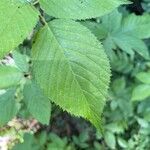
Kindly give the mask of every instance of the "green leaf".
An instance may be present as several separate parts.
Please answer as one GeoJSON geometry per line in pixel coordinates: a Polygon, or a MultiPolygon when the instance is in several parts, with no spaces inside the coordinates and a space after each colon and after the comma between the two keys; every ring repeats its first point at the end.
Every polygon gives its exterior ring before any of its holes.
{"type": "Polygon", "coordinates": [[[18,46],[19,44],[23,42],[23,41],[29,34],[32,30],[34,26],[35,26],[38,19],[38,14],[36,10],[27,2],[25,2],[18,0],[0,0],[0,12],[1,10],[0,18],[1,22],[0,23],[0,36],[1,34],[0,41],[0,58],[2,58],[12,50],[18,46]]]}
{"type": "Polygon", "coordinates": [[[137,16],[138,15],[133,14],[129,15],[125,18],[124,19],[122,25],[122,32],[130,35],[133,35],[140,39],[145,39],[150,37],[150,14],[146,14],[145,12],[145,14],[137,16]]]}
{"type": "Polygon", "coordinates": [[[44,92],[49,98],[63,109],[67,111],[76,116],[80,116],[90,120],[100,131],[101,121],[100,117],[105,103],[105,100],[110,79],[110,69],[109,62],[102,46],[97,40],[94,35],[90,33],[90,31],[79,23],[69,20],[54,20],[49,25],[47,25],[41,29],[36,37],[36,41],[33,47],[33,76],[38,84],[40,85],[44,92]]]}
{"type": "Polygon", "coordinates": [[[150,96],[150,85],[146,84],[140,84],[142,85],[138,85],[138,86],[134,88],[132,95],[132,100],[135,101],[140,101],[145,99],[150,96]]]}
{"type": "Polygon", "coordinates": [[[15,91],[14,89],[12,90],[5,91],[7,92],[1,95],[0,96],[0,126],[2,126],[9,122],[17,113],[17,105],[15,101],[15,91]]]}
{"type": "Polygon", "coordinates": [[[3,89],[18,85],[19,83],[19,82],[23,76],[23,75],[17,68],[9,66],[6,66],[0,65],[0,89],[3,89]]]}
{"type": "Polygon", "coordinates": [[[118,94],[122,92],[122,90],[123,92],[126,86],[126,82],[124,77],[120,77],[122,78],[118,78],[113,81],[112,88],[114,92],[118,94]]]}
{"type": "Polygon", "coordinates": [[[134,56],[134,51],[135,51],[139,54],[146,59],[149,59],[149,54],[148,49],[145,43],[141,40],[135,37],[128,35],[123,35],[123,33],[119,34],[121,33],[117,34],[113,37],[113,38],[116,45],[118,45],[119,48],[123,50],[127,53],[131,55],[132,56],[134,56]]]}
{"type": "Polygon", "coordinates": [[[67,144],[67,140],[63,138],[61,138],[57,135],[53,133],[50,133],[49,136],[50,141],[51,141],[48,145],[48,150],[52,150],[50,149],[57,150],[67,150],[66,146],[67,144]]]}
{"type": "Polygon", "coordinates": [[[127,1],[115,0],[112,1],[108,0],[60,0],[41,0],[39,1],[42,8],[47,14],[56,18],[60,18],[75,19],[80,19],[95,18],[106,14],[110,12],[122,4],[126,4],[128,3],[127,1]]]}
{"type": "Polygon", "coordinates": [[[84,142],[88,141],[89,137],[89,135],[87,131],[83,131],[85,132],[81,132],[78,138],[80,142],[80,143],[84,143],[84,142]]]}
{"type": "Polygon", "coordinates": [[[20,53],[21,52],[15,51],[13,53],[13,58],[15,62],[15,63],[19,69],[23,72],[28,72],[29,68],[29,65],[27,61],[27,56],[20,53]]]}
{"type": "Polygon", "coordinates": [[[131,35],[126,35],[123,33],[118,33],[120,34],[116,34],[113,38],[114,41],[116,45],[127,53],[131,55],[132,56],[134,55],[134,51],[135,51],[143,57],[143,58],[148,59],[149,59],[149,54],[148,49],[145,43],[141,40],[131,35]]]}
{"type": "Polygon", "coordinates": [[[126,74],[132,71],[134,67],[133,60],[133,58],[129,57],[127,54],[127,53],[119,51],[117,51],[117,52],[112,50],[109,52],[111,52],[109,56],[110,56],[111,60],[111,63],[112,69],[118,72],[121,72],[126,74]]]}
{"type": "Polygon", "coordinates": [[[136,118],[138,123],[139,123],[140,126],[144,128],[148,128],[149,126],[148,120],[147,122],[145,119],[140,118],[136,118]]]}
{"type": "Polygon", "coordinates": [[[93,150],[101,150],[102,148],[102,144],[97,141],[94,142],[94,147],[95,149],[93,150]]]}
{"type": "Polygon", "coordinates": [[[13,150],[38,150],[40,147],[36,141],[35,137],[33,137],[35,136],[29,133],[25,133],[24,138],[24,142],[23,143],[19,143],[15,145],[12,149],[13,150]]]}
{"type": "MultiPolygon", "coordinates": [[[[148,49],[146,45],[142,39],[144,39],[150,37],[150,32],[149,28],[150,24],[150,15],[146,14],[142,15],[143,16],[138,16],[131,14],[124,17],[123,15],[116,10],[111,13],[102,17],[102,23],[98,23],[97,26],[97,32],[94,30],[93,34],[94,33],[99,39],[99,37],[103,37],[104,39],[104,43],[103,41],[104,46],[107,51],[108,54],[110,54],[112,50],[116,49],[116,47],[120,48],[120,49],[129,54],[133,57],[135,52],[136,52],[144,58],[147,59],[149,59],[149,54],[148,49]],[[103,32],[101,34],[100,32],[103,28],[103,32]],[[100,35],[95,34],[98,32],[100,35]],[[105,38],[104,36],[105,34],[105,38]]],[[[93,28],[89,27],[90,30],[93,31],[93,28]]]]}
{"type": "Polygon", "coordinates": [[[118,142],[119,146],[121,146],[123,148],[127,148],[128,146],[128,145],[127,141],[126,141],[120,137],[118,137],[118,142]]]}
{"type": "Polygon", "coordinates": [[[118,30],[121,26],[122,19],[122,15],[117,9],[115,10],[111,13],[107,15],[106,14],[103,18],[102,16],[102,27],[103,25],[105,29],[106,27],[107,31],[115,32],[118,31],[118,30]]]}
{"type": "Polygon", "coordinates": [[[150,72],[141,72],[137,74],[136,77],[138,80],[146,84],[150,84],[150,72]]]}
{"type": "Polygon", "coordinates": [[[109,148],[114,149],[115,149],[116,145],[116,140],[114,134],[111,132],[107,131],[104,136],[105,141],[109,148]]]}
{"type": "Polygon", "coordinates": [[[144,120],[148,121],[149,123],[150,121],[150,109],[146,111],[145,110],[143,117],[144,115],[144,120]]]}
{"type": "Polygon", "coordinates": [[[106,129],[114,133],[123,133],[124,129],[122,125],[121,124],[117,122],[112,122],[114,123],[110,123],[106,125],[105,126],[106,129]]]}
{"type": "MultiPolygon", "coordinates": [[[[143,41],[141,39],[147,38],[150,37],[149,27],[150,23],[150,16],[146,14],[141,16],[137,16],[132,14],[126,17],[122,18],[122,20],[120,28],[117,32],[113,32],[112,35],[112,37],[114,41],[118,46],[120,48],[129,54],[132,55],[134,54],[133,50],[134,50],[138,53],[143,57],[146,59],[149,59],[149,53],[147,47],[143,41]],[[145,30],[146,28],[149,33],[148,35],[146,31],[147,30],[145,30]]],[[[113,29],[113,26],[112,27],[113,29]]]]}
{"type": "Polygon", "coordinates": [[[39,87],[36,83],[32,82],[33,83],[28,83],[25,85],[23,93],[24,93],[24,101],[27,106],[28,111],[39,121],[44,124],[49,124],[51,109],[51,105],[50,101],[43,93],[39,87]]]}

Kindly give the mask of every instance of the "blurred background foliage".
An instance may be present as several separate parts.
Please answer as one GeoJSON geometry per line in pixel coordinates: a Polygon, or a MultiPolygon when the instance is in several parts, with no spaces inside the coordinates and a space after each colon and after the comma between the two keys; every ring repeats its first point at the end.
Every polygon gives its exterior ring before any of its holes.
{"type": "MultiPolygon", "coordinates": [[[[4,150],[8,149],[19,150],[91,150],[119,150],[123,149],[128,150],[150,150],[150,58],[149,54],[150,50],[150,0],[134,0],[133,3],[127,6],[123,6],[117,10],[113,11],[112,13],[101,18],[93,19],[81,23],[88,27],[103,44],[109,57],[112,70],[112,78],[106,105],[102,116],[103,120],[104,134],[97,133],[95,129],[86,121],[80,118],[71,117],[71,116],[53,104],[51,120],[49,126],[43,126],[31,117],[30,113],[25,111],[25,105],[21,104],[22,106],[19,115],[6,126],[0,129],[0,149],[4,150]]],[[[16,65],[23,67],[24,71],[30,69],[30,40],[26,40],[20,47],[19,53],[21,53],[21,57],[13,53],[16,65]]],[[[18,90],[18,96],[22,97],[20,95],[18,90]]]]}

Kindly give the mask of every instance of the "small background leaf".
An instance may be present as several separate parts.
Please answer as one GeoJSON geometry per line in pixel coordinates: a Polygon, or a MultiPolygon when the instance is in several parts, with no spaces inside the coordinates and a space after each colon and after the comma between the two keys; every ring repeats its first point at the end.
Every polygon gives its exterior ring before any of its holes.
{"type": "Polygon", "coordinates": [[[6,91],[7,92],[1,95],[0,96],[0,126],[2,126],[9,122],[17,113],[18,109],[17,110],[17,105],[15,101],[15,90],[14,89],[10,90],[6,91]]]}
{"type": "Polygon", "coordinates": [[[146,84],[150,84],[150,72],[141,72],[137,74],[136,77],[138,80],[146,84]]]}
{"type": "Polygon", "coordinates": [[[110,146],[111,149],[115,149],[116,145],[116,140],[114,134],[111,132],[109,132],[107,131],[104,136],[105,141],[109,148],[110,146]]]}
{"type": "Polygon", "coordinates": [[[24,101],[27,106],[28,111],[39,121],[44,124],[49,124],[51,109],[51,104],[49,99],[45,96],[43,94],[39,87],[36,83],[32,81],[33,82],[29,82],[25,85],[24,90],[24,101]]]}
{"type": "Polygon", "coordinates": [[[150,96],[150,85],[146,84],[141,84],[143,85],[138,85],[138,86],[134,88],[132,95],[132,100],[135,101],[140,101],[145,99],[146,98],[150,96]]]}

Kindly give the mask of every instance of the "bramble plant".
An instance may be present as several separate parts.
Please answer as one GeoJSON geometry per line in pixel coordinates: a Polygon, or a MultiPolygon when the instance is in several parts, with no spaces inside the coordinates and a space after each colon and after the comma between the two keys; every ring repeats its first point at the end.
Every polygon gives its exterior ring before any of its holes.
{"type": "MultiPolygon", "coordinates": [[[[27,109],[33,117],[43,124],[49,124],[51,108],[51,102],[53,102],[64,110],[75,116],[82,117],[88,120],[96,127],[98,131],[101,131],[101,116],[105,103],[111,75],[109,61],[102,44],[98,40],[94,34],[87,28],[87,24],[82,23],[84,19],[89,19],[103,16],[109,13],[122,4],[127,4],[127,1],[115,0],[41,0],[37,1],[17,0],[0,0],[0,31],[1,35],[0,40],[0,56],[1,60],[0,71],[0,87],[1,91],[0,100],[0,126],[2,126],[16,116],[24,103],[27,109]],[[28,47],[22,46],[23,41],[28,43],[28,47]],[[15,63],[9,65],[7,60],[11,61],[15,63]]],[[[116,45],[123,49],[126,52],[133,56],[134,52],[133,49],[138,52],[138,45],[133,45],[127,41],[123,46],[120,36],[123,38],[129,38],[129,36],[124,33],[128,27],[128,23],[131,19],[135,19],[134,14],[131,17],[127,18],[125,24],[119,24],[118,28],[113,28],[113,34],[110,34],[115,40],[116,45]],[[114,34],[116,30],[121,28],[125,29],[119,35],[114,34]],[[126,49],[126,43],[129,47],[126,49]]],[[[146,49],[140,38],[145,38],[145,36],[136,35],[139,37],[133,37],[134,41],[142,43],[143,52],[146,49]]],[[[107,43],[112,38],[104,36],[105,40],[103,43],[106,50],[108,50],[107,43]]],[[[117,24],[123,17],[117,12],[115,12],[115,17],[117,24]]],[[[102,25],[107,28],[107,18],[103,18],[102,25]]],[[[144,52],[139,53],[145,58],[147,58],[148,54],[144,52]]],[[[113,48],[109,47],[112,51],[113,48]]]]}

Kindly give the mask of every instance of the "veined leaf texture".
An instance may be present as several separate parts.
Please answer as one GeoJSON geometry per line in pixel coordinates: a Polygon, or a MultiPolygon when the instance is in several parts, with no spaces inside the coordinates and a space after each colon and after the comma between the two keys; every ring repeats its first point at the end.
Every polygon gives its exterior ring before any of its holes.
{"type": "Polygon", "coordinates": [[[32,50],[33,64],[33,76],[36,81],[41,87],[49,98],[63,109],[76,116],[80,116],[85,118],[89,120],[100,130],[101,121],[100,117],[104,106],[108,87],[110,79],[110,68],[108,59],[106,55],[102,46],[95,37],[88,29],[77,22],[69,20],[63,20],[59,19],[51,22],[43,27],[36,36],[35,43],[32,50]]]}
{"type": "Polygon", "coordinates": [[[12,50],[14,50],[17,46],[23,42],[23,41],[29,34],[33,29],[37,22],[38,18],[38,12],[27,2],[19,0],[0,0],[0,36],[1,34],[0,41],[0,58],[2,58],[12,50]]]}

